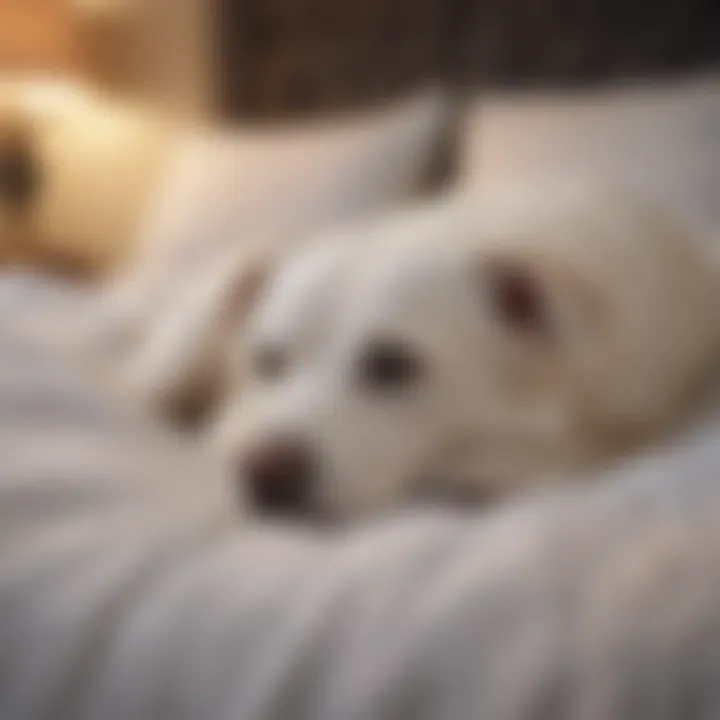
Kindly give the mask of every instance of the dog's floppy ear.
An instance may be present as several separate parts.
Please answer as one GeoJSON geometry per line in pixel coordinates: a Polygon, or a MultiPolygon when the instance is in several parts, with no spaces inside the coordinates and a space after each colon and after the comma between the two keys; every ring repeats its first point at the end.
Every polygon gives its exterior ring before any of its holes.
{"type": "Polygon", "coordinates": [[[276,253],[272,243],[258,243],[221,257],[192,284],[175,303],[165,309],[148,329],[130,368],[129,383],[142,400],[172,418],[187,424],[198,422],[213,405],[224,388],[227,360],[236,334],[242,332],[242,326],[275,263],[276,253]]]}

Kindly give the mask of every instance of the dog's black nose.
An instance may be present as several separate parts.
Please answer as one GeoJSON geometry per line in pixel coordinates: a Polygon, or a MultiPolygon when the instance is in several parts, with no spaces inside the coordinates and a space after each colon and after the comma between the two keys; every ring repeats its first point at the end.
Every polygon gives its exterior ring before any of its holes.
{"type": "Polygon", "coordinates": [[[247,497],[252,506],[263,514],[286,517],[299,516],[309,513],[312,500],[312,489],[315,464],[312,453],[303,443],[285,440],[266,443],[253,448],[245,457],[241,464],[241,480],[244,484],[247,497]]]}

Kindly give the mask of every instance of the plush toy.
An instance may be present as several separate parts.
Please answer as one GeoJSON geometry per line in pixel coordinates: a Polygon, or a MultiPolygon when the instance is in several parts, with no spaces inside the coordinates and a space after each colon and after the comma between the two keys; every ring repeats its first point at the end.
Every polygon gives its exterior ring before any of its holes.
{"type": "Polygon", "coordinates": [[[132,252],[136,244],[140,226],[157,189],[171,133],[164,132],[162,119],[150,112],[78,90],[55,107],[33,105],[19,92],[0,96],[0,267],[23,266],[89,278],[101,278],[115,271],[132,252]]]}

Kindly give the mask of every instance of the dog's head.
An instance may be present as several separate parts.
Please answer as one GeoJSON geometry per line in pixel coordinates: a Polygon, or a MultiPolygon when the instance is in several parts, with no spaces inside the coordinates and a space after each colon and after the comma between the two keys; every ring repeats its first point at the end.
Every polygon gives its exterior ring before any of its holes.
{"type": "Polygon", "coordinates": [[[557,208],[546,217],[522,207],[486,214],[464,204],[415,211],[343,238],[333,238],[288,260],[264,293],[243,343],[239,393],[229,399],[214,429],[215,439],[236,465],[239,481],[257,504],[273,512],[339,517],[365,515],[425,493],[479,500],[491,499],[545,476],[563,472],[577,460],[583,423],[582,363],[592,356],[607,321],[603,300],[590,282],[565,265],[562,253],[548,251],[537,239],[550,232],[549,243],[578,230],[557,208]]]}

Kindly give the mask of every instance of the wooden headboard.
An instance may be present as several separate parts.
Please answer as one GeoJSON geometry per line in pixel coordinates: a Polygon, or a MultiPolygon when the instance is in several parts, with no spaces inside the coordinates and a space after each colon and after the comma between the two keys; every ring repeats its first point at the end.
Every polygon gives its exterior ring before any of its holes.
{"type": "Polygon", "coordinates": [[[223,116],[233,119],[286,117],[368,104],[401,94],[423,83],[437,81],[458,86],[580,84],[682,70],[720,62],[720,2],[716,0],[215,0],[217,103],[223,116]]]}

